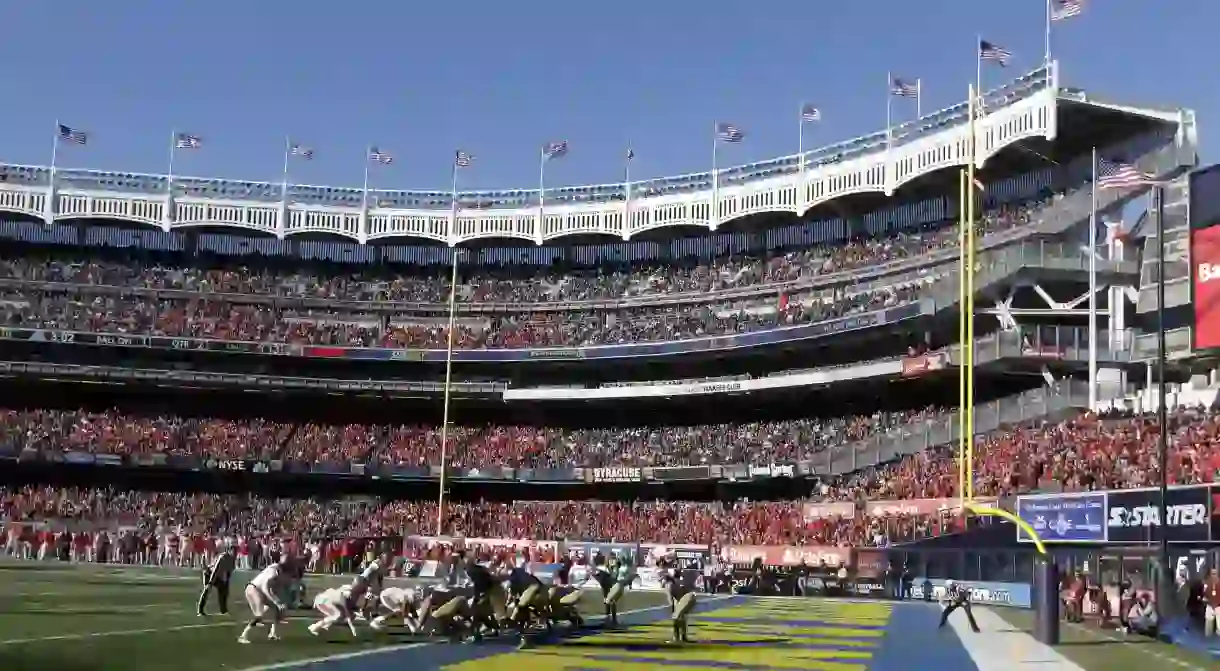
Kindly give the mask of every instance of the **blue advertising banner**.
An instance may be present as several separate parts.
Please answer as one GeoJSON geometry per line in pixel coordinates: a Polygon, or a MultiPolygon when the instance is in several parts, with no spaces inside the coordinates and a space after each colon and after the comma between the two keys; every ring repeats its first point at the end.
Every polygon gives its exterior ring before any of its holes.
{"type": "MultiPolygon", "coordinates": [[[[1045,543],[1068,542],[1107,542],[1107,496],[1106,492],[1088,492],[1075,494],[1042,495],[1017,497],[1015,514],[1029,524],[1045,543]]],[[[1018,527],[1018,542],[1032,542],[1031,537],[1018,527]]]]}
{"type": "MultiPolygon", "coordinates": [[[[1015,608],[1032,608],[1031,586],[1027,583],[1013,583],[974,581],[958,581],[971,589],[971,601],[976,604],[1017,607],[1015,608]]],[[[945,597],[945,581],[941,579],[930,580],[923,577],[915,577],[909,597],[915,600],[931,600],[938,601],[945,597]]]]}

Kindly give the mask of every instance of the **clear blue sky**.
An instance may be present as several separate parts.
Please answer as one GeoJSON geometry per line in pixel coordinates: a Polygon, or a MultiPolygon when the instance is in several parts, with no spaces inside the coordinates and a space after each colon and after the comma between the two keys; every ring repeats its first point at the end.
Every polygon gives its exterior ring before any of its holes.
{"type": "MultiPolygon", "coordinates": [[[[884,128],[887,72],[923,80],[925,112],[961,101],[974,74],[976,34],[1015,52],[1009,71],[987,70],[990,85],[1033,68],[1043,56],[1044,3],[1038,0],[946,0],[847,2],[776,0],[750,3],[628,0],[590,4],[544,0],[509,3],[475,0],[434,4],[369,0],[341,2],[262,0],[191,2],[154,0],[0,2],[0,81],[7,88],[0,132],[0,162],[47,164],[55,119],[91,133],[90,146],[61,151],[60,166],[164,172],[171,128],[203,136],[205,148],[179,155],[179,174],[279,181],[285,134],[317,150],[314,161],[293,163],[294,182],[360,186],[366,145],[373,143],[396,156],[394,165],[374,170],[374,187],[447,190],[453,151],[461,147],[478,157],[461,181],[466,188],[536,187],[539,145],[547,140],[570,140],[571,154],[548,168],[547,185],[619,181],[626,148],[634,148],[633,179],[708,169],[713,120],[732,122],[747,131],[745,143],[724,149],[722,166],[796,152],[799,103],[817,103],[825,119],[807,130],[808,145],[837,141],[884,128]]],[[[1208,124],[1218,111],[1214,41],[1220,6],[1215,0],[1091,0],[1084,15],[1055,25],[1054,45],[1067,82],[1124,102],[1190,106],[1199,112],[1206,158],[1217,155],[1208,124]]]]}

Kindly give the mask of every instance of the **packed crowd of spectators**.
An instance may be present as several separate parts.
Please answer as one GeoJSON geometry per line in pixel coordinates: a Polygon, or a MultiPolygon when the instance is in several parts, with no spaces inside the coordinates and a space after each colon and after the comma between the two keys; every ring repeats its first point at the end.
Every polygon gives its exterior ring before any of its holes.
{"type": "MultiPolygon", "coordinates": [[[[460,302],[546,303],[560,301],[591,301],[659,295],[694,293],[778,283],[911,258],[957,245],[958,229],[947,222],[944,227],[886,237],[854,240],[841,244],[811,247],[770,256],[731,256],[696,264],[671,263],[661,266],[620,269],[571,269],[561,273],[521,274],[538,270],[530,267],[468,267],[455,295],[460,302]]],[[[183,290],[204,293],[232,293],[361,301],[387,301],[444,304],[448,302],[449,269],[430,270],[427,274],[386,274],[364,269],[286,271],[252,265],[227,265],[213,260],[195,265],[189,260],[170,265],[132,260],[120,262],[62,255],[0,259],[0,278],[21,280],[183,290]]],[[[984,214],[979,223],[981,234],[1025,226],[1042,202],[998,207],[984,214]]]]}
{"type": "MultiPolygon", "coordinates": [[[[0,446],[16,451],[26,448],[126,455],[163,454],[169,456],[224,459],[284,460],[307,463],[352,461],[389,467],[413,467],[437,465],[440,457],[440,433],[436,426],[426,425],[283,423],[260,419],[203,418],[125,413],[116,409],[105,411],[0,408],[0,446]]],[[[541,468],[793,462],[808,459],[831,446],[854,442],[937,414],[934,408],[842,418],[808,418],[746,423],[604,429],[564,429],[529,426],[450,426],[447,463],[455,467],[494,465],[541,468]]]]}
{"type": "MultiPolygon", "coordinates": [[[[447,321],[434,316],[378,315],[322,310],[301,311],[207,299],[177,300],[146,297],[10,290],[0,292],[0,323],[6,326],[105,333],[331,346],[446,349],[449,340],[447,321]]],[[[568,347],[660,341],[738,334],[786,326],[814,323],[889,307],[917,299],[920,289],[935,280],[931,278],[863,292],[840,291],[828,296],[795,296],[778,301],[773,296],[761,303],[736,305],[688,305],[665,309],[649,308],[609,311],[498,314],[490,317],[463,319],[455,325],[454,346],[460,349],[493,349],[543,347],[568,347]]]]}
{"type": "MultiPolygon", "coordinates": [[[[443,517],[446,535],[476,538],[539,540],[590,539],[667,543],[716,544],[805,544],[839,546],[880,545],[932,535],[958,524],[951,516],[900,514],[870,518],[862,515],[811,520],[804,519],[803,501],[747,503],[647,502],[534,502],[511,503],[447,503],[443,517]]],[[[168,493],[110,489],[27,486],[0,488],[0,522],[50,529],[129,531],[152,534],[204,535],[215,538],[250,538],[291,540],[304,544],[312,541],[347,538],[398,538],[416,535],[432,536],[436,530],[438,503],[370,500],[323,501],[310,499],[273,499],[253,495],[168,493]]]]}
{"type": "MultiPolygon", "coordinates": [[[[956,494],[956,463],[949,452],[934,449],[883,466],[867,469],[822,485],[805,501],[709,503],[677,502],[570,502],[448,503],[442,517],[444,533],[472,537],[547,540],[574,538],[672,543],[858,545],[882,545],[956,529],[961,522],[943,511],[919,514],[909,511],[870,516],[861,511],[853,516],[808,518],[805,503],[832,501],[858,502],[953,498],[956,494]]],[[[134,525],[144,528],[173,527],[200,529],[215,533],[316,538],[340,536],[377,537],[435,533],[438,510],[434,502],[275,500],[246,495],[176,494],[107,490],[27,488],[0,490],[0,516],[11,521],[51,519],[134,525]]],[[[977,496],[1002,496],[1046,488],[1073,490],[1150,486],[1157,481],[1155,420],[1145,416],[1117,417],[1086,414],[1072,419],[1004,430],[980,438],[976,446],[975,491],[977,496]]],[[[1171,416],[1170,481],[1176,485],[1216,481],[1220,465],[1220,413],[1216,408],[1179,408],[1171,416]]],[[[273,435],[274,427],[262,427],[251,434],[273,435]]],[[[749,430],[729,438],[749,440],[749,430]]]]}

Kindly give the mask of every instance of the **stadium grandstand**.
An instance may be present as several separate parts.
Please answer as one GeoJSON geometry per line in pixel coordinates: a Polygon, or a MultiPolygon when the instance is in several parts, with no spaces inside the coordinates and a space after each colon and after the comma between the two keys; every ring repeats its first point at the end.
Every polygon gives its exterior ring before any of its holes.
{"type": "Polygon", "coordinates": [[[976,125],[963,103],[886,131],[806,153],[708,173],[623,184],[457,193],[351,189],[0,164],[0,460],[6,461],[0,499],[8,553],[162,565],[169,537],[190,550],[172,561],[200,565],[222,539],[239,538],[241,563],[257,568],[282,544],[311,549],[315,571],[348,571],[365,550],[378,545],[423,562],[461,537],[491,553],[528,546],[553,559],[556,541],[634,541],[705,548],[710,561],[860,565],[871,550],[1004,541],[1012,552],[962,568],[929,555],[903,555],[911,572],[936,579],[1021,580],[1015,529],[962,514],[958,463],[961,279],[958,174],[971,128],[982,143],[976,291],[973,492],[1003,507],[1032,492],[1125,489],[1157,485],[1155,422],[1148,417],[1155,281],[1163,275],[1174,382],[1168,479],[1176,485],[1211,483],[1220,469],[1220,423],[1206,362],[1191,357],[1184,249],[1186,174],[1196,164],[1194,118],[1189,110],[1135,109],[1060,86],[1053,63],[986,94],[976,125]],[[1124,213],[1141,206],[1148,187],[1095,191],[1093,151],[1167,184],[1167,262],[1149,257],[1145,220],[1123,224],[1124,213]],[[1096,203],[1102,241],[1091,279],[1087,228],[1096,203]],[[1097,281],[1102,326],[1092,330],[1083,303],[1097,281]]]}

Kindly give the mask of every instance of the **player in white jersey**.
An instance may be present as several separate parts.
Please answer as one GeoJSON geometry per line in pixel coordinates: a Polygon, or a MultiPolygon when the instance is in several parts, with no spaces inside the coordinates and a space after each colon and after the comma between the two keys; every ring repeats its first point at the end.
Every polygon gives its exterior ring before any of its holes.
{"type": "Polygon", "coordinates": [[[397,617],[401,617],[408,628],[414,633],[418,633],[416,606],[421,599],[421,594],[413,588],[387,587],[380,592],[380,603],[383,609],[389,612],[375,618],[370,624],[372,628],[379,631],[385,629],[390,619],[397,617]]]}
{"type": "Polygon", "coordinates": [[[370,613],[375,609],[383,584],[385,572],[390,562],[389,554],[383,554],[367,564],[351,585],[350,609],[365,611],[357,616],[362,619],[366,619],[365,613],[370,613]],[[363,608],[359,607],[363,598],[363,608]]]}
{"type": "Polygon", "coordinates": [[[314,608],[323,614],[323,618],[308,627],[310,633],[316,636],[327,630],[338,621],[343,620],[347,625],[353,637],[358,636],[348,604],[351,594],[351,588],[347,586],[327,589],[316,596],[313,603],[314,608]]]}
{"type": "Polygon", "coordinates": [[[290,576],[280,563],[268,565],[246,586],[244,593],[252,614],[252,618],[243,630],[238,640],[239,643],[247,644],[251,642],[248,637],[253,628],[263,623],[265,617],[270,623],[270,632],[267,640],[278,640],[277,624],[286,617],[286,607],[279,596],[287,586],[290,576]]]}

